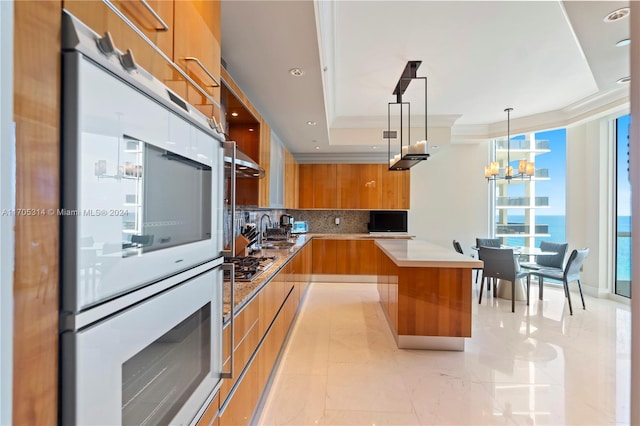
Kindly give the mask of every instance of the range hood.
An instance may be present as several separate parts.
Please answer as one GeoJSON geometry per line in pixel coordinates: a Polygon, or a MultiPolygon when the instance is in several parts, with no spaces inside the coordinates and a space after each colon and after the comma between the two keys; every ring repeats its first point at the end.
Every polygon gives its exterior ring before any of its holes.
{"type": "Polygon", "coordinates": [[[225,171],[229,176],[233,161],[233,149],[235,148],[235,172],[237,178],[248,178],[259,179],[265,177],[265,170],[257,163],[246,154],[237,148],[234,143],[225,143],[224,155],[225,171]]]}

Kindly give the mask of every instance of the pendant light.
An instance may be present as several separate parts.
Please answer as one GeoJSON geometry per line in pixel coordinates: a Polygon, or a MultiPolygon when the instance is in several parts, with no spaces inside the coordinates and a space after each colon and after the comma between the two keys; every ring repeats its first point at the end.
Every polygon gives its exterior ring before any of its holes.
{"type": "Polygon", "coordinates": [[[492,161],[489,165],[485,166],[485,177],[488,181],[505,180],[509,181],[513,179],[531,179],[535,172],[535,166],[533,162],[529,162],[525,160],[520,160],[518,164],[518,169],[516,174],[514,174],[514,170],[510,163],[510,113],[514,108],[507,108],[503,111],[507,112],[507,162],[504,171],[504,175],[500,175],[500,169],[498,161],[492,161]]]}
{"type": "Polygon", "coordinates": [[[396,85],[393,94],[396,95],[396,102],[392,102],[388,103],[388,127],[387,131],[383,131],[383,138],[388,139],[388,151],[389,171],[395,171],[406,170],[422,161],[426,160],[430,156],[427,151],[427,77],[417,77],[417,70],[423,61],[408,61],[401,76],[396,85]],[[424,80],[424,139],[411,144],[411,116],[410,103],[402,100],[402,96],[412,80],[424,80]],[[391,105],[399,105],[400,109],[399,144],[399,149],[396,155],[392,157],[392,151],[391,140],[397,137],[399,131],[391,130],[391,105]],[[403,112],[406,108],[407,112],[407,142],[405,146],[404,142],[404,127],[403,112]]]}

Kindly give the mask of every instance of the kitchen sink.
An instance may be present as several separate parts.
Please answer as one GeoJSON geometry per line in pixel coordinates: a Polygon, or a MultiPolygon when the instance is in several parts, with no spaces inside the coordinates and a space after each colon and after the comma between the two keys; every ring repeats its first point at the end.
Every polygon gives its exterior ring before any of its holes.
{"type": "Polygon", "coordinates": [[[294,244],[295,246],[295,242],[287,241],[266,241],[261,244],[261,247],[264,249],[272,248],[277,249],[286,249],[291,248],[294,244]]]}

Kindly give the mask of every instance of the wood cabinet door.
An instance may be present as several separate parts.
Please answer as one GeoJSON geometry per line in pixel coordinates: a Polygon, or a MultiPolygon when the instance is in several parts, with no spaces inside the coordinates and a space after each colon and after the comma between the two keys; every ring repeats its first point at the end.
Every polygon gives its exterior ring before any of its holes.
{"type": "Polygon", "coordinates": [[[337,246],[337,240],[314,239],[312,242],[312,258],[313,256],[312,270],[313,274],[336,274],[337,268],[336,262],[337,256],[336,252],[337,246]]]}
{"type": "Polygon", "coordinates": [[[336,240],[336,274],[359,275],[376,275],[377,271],[375,244],[374,240],[336,240]]]}
{"type": "Polygon", "coordinates": [[[299,208],[299,166],[294,156],[285,148],[284,192],[284,207],[296,209],[299,208]]]}
{"type": "MultiPolygon", "coordinates": [[[[220,1],[212,0],[179,0],[174,2],[174,45],[173,60],[202,88],[219,104],[220,100],[220,64],[221,60],[220,39],[220,1]]],[[[204,114],[208,116],[215,116],[219,121],[221,112],[205,97],[188,83],[172,85],[190,104],[195,106],[204,114]]],[[[182,82],[183,78],[178,73],[174,73],[173,81],[182,82]]]]}
{"type": "Polygon", "coordinates": [[[259,371],[257,359],[254,359],[245,374],[233,395],[224,409],[219,418],[221,426],[233,426],[248,425],[251,419],[259,397],[258,383],[259,383],[258,375],[259,371]]]}
{"type": "Polygon", "coordinates": [[[381,182],[383,170],[384,168],[386,172],[386,165],[376,164],[363,164],[359,166],[359,171],[358,190],[357,194],[359,198],[359,209],[379,209],[382,205],[382,182],[381,182]]]}
{"type": "Polygon", "coordinates": [[[410,207],[410,171],[387,171],[381,173],[382,189],[380,207],[382,209],[399,209],[408,210],[410,207]]]}
{"type": "Polygon", "coordinates": [[[299,208],[314,208],[314,191],[315,187],[313,177],[313,164],[301,164],[299,167],[299,208]]]}
{"type": "MultiPolygon", "coordinates": [[[[136,63],[152,74],[161,81],[166,82],[172,78],[173,71],[168,62],[137,34],[119,17],[101,1],[89,0],[90,1],[65,0],[62,6],[97,33],[103,36],[106,31],[110,33],[116,47],[123,52],[130,48],[133,53],[136,63]]],[[[173,59],[173,39],[174,29],[173,8],[174,0],[150,0],[146,2],[152,10],[147,9],[140,0],[115,0],[111,2],[168,57],[173,59]],[[162,23],[166,24],[166,31],[162,23]]]]}
{"type": "Polygon", "coordinates": [[[361,197],[360,196],[360,177],[364,165],[358,164],[337,164],[336,168],[337,176],[337,200],[339,209],[358,209],[363,208],[360,204],[361,197]]]}
{"type": "Polygon", "coordinates": [[[337,208],[338,204],[337,197],[337,164],[313,164],[313,182],[314,188],[313,201],[313,208],[337,208]]]}

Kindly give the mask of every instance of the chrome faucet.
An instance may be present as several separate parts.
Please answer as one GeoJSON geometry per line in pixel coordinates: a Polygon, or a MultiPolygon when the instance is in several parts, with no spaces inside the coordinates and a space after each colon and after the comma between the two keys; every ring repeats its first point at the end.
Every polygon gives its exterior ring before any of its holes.
{"type": "Polygon", "coordinates": [[[261,216],[259,224],[260,225],[260,229],[258,237],[258,244],[261,245],[263,240],[263,219],[266,217],[268,220],[268,226],[272,226],[272,222],[270,216],[266,213],[261,216]]]}

